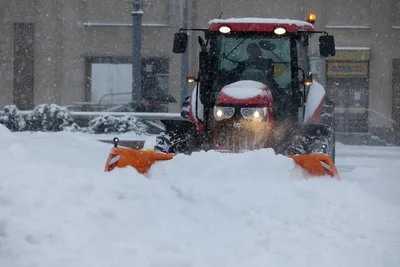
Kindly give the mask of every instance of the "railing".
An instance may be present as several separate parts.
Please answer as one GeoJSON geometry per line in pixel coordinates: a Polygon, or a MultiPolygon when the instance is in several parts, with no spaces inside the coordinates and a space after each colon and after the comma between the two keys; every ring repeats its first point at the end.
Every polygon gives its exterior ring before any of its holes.
{"type": "MultiPolygon", "coordinates": [[[[154,121],[161,120],[180,120],[182,121],[187,119],[182,118],[180,113],[147,112],[124,112],[90,111],[70,111],[69,114],[75,119],[89,119],[97,117],[104,115],[108,115],[116,117],[133,116],[139,119],[154,121]]],[[[29,115],[33,111],[29,110],[19,111],[22,115],[29,115]]],[[[3,115],[5,113],[2,111],[0,111],[0,115],[3,115]]]]}
{"type": "Polygon", "coordinates": [[[101,104],[104,98],[107,97],[111,96],[124,95],[128,95],[132,96],[132,92],[123,92],[119,93],[111,93],[105,94],[100,98],[99,103],[100,104],[101,104]]]}
{"type": "MultiPolygon", "coordinates": [[[[69,111],[70,115],[74,117],[81,118],[90,118],[97,117],[103,115],[109,115],[117,117],[128,116],[133,116],[141,119],[150,120],[187,120],[182,118],[180,113],[158,112],[123,112],[101,111],[69,111]]],[[[393,123],[397,125],[399,123],[394,120],[372,109],[354,108],[337,108],[336,106],[335,111],[367,111],[375,114],[384,119],[393,123]]],[[[23,111],[19,111],[23,114],[26,115],[32,112],[31,110],[27,110],[23,111]]],[[[4,111],[0,110],[0,115],[2,115],[4,111]]]]}
{"type": "MultiPolygon", "coordinates": [[[[74,102],[73,105],[68,105],[68,109],[76,111],[111,111],[109,112],[116,111],[129,111],[131,110],[126,108],[132,103],[131,100],[132,92],[122,92],[118,93],[109,93],[102,95],[98,102],[74,102]],[[108,97],[120,96],[125,95],[131,96],[126,100],[118,100],[112,99],[107,101],[103,100],[108,97]]],[[[161,112],[168,111],[167,102],[162,102],[158,104],[158,108],[153,112],[161,112]]],[[[176,103],[175,99],[171,100],[170,95],[168,95],[168,100],[165,100],[171,103],[176,103]]]]}
{"type": "Polygon", "coordinates": [[[337,140],[344,143],[357,144],[357,142],[362,142],[363,144],[382,143],[399,144],[400,137],[396,131],[399,126],[399,123],[391,118],[373,109],[367,108],[343,108],[335,107],[336,119],[336,130],[337,140]],[[369,121],[372,114],[385,121],[384,126],[376,127],[369,121]]]}
{"type": "Polygon", "coordinates": [[[399,123],[394,120],[375,110],[367,108],[339,108],[335,107],[335,111],[367,111],[375,114],[382,118],[386,119],[386,120],[391,122],[395,124],[397,124],[399,123]]]}
{"type": "Polygon", "coordinates": [[[173,113],[151,112],[85,112],[73,111],[75,112],[70,112],[71,116],[78,118],[90,118],[97,117],[103,115],[108,115],[117,117],[128,116],[132,116],[136,117],[140,119],[149,120],[184,120],[186,119],[182,118],[180,113],[173,113]]]}
{"type": "Polygon", "coordinates": [[[131,98],[130,97],[127,101],[123,101],[109,100],[105,103],[104,99],[108,97],[118,96],[122,95],[126,95],[131,96],[133,92],[122,92],[120,93],[109,93],[102,95],[99,101],[95,102],[73,102],[73,104],[68,106],[67,108],[71,110],[80,111],[117,111],[121,107],[125,106],[129,104],[131,100],[131,98]]]}
{"type": "MultiPolygon", "coordinates": [[[[143,120],[145,124],[149,127],[149,133],[157,134],[164,130],[164,126],[162,126],[159,122],[163,120],[178,121],[185,121],[186,119],[182,118],[180,113],[146,112],[120,112],[98,111],[69,111],[69,114],[78,125],[87,125],[89,120],[103,115],[107,115],[117,117],[132,116],[143,120]]],[[[18,111],[24,116],[28,116],[33,110],[25,110],[23,111],[18,111]]],[[[0,110],[0,117],[4,115],[4,111],[0,110]]]]}

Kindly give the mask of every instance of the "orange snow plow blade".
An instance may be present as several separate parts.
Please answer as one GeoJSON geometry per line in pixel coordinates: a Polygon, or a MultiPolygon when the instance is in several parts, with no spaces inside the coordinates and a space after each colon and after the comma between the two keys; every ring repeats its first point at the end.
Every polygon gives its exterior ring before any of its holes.
{"type": "Polygon", "coordinates": [[[330,175],[328,176],[339,178],[338,171],[331,158],[331,157],[325,154],[310,154],[306,155],[301,155],[287,156],[293,159],[296,163],[304,169],[312,176],[321,176],[330,175]]]}
{"type": "Polygon", "coordinates": [[[120,168],[124,168],[128,166],[134,167],[139,173],[144,174],[148,171],[154,162],[160,160],[168,160],[173,158],[173,154],[166,154],[148,151],[138,150],[128,148],[118,147],[114,147],[108,157],[105,168],[105,172],[109,172],[117,167],[120,168]]]}
{"type": "MultiPolygon", "coordinates": [[[[120,147],[114,147],[108,157],[105,168],[106,172],[112,171],[116,167],[123,168],[130,166],[136,169],[139,173],[144,174],[150,169],[154,162],[161,160],[169,160],[173,158],[174,154],[167,154],[149,151],[138,150],[120,147]]],[[[294,160],[296,164],[300,166],[312,176],[323,176],[330,175],[328,176],[339,178],[338,172],[333,162],[330,157],[324,154],[310,154],[308,155],[303,155],[287,156],[294,160]]]]}

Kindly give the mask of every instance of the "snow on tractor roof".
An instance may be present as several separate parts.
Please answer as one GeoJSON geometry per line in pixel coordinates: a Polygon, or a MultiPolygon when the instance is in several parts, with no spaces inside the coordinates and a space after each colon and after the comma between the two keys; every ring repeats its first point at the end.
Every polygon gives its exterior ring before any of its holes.
{"type": "Polygon", "coordinates": [[[278,26],[285,27],[287,32],[310,31],[314,31],[314,27],[311,23],[304,21],[288,19],[264,18],[249,17],[247,18],[240,18],[218,19],[214,19],[209,21],[209,31],[218,31],[221,26],[225,26],[229,25],[232,31],[266,31],[264,32],[272,31],[278,26]]]}

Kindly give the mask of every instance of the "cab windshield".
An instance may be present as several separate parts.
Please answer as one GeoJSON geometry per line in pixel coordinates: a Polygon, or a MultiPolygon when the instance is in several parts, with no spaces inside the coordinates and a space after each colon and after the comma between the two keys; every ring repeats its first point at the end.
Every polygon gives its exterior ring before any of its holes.
{"type": "Polygon", "coordinates": [[[278,38],[271,36],[262,35],[258,36],[221,36],[217,37],[218,48],[218,70],[214,81],[214,91],[220,91],[223,86],[241,80],[251,80],[263,83],[270,87],[291,89],[291,65],[290,60],[291,56],[290,51],[290,37],[286,37],[278,38]]]}

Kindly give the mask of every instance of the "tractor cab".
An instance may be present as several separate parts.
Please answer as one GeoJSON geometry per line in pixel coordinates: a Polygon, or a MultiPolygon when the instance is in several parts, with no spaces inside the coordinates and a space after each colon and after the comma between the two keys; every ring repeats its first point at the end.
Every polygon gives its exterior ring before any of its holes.
{"type": "MultiPolygon", "coordinates": [[[[318,32],[314,31],[315,15],[311,14],[307,22],[291,20],[247,18],[231,19],[219,19],[211,20],[207,29],[182,29],[174,35],[173,53],[185,53],[188,39],[187,30],[204,31],[204,38],[198,37],[201,50],[199,54],[199,68],[198,77],[189,77],[188,81],[198,82],[199,92],[199,99],[204,108],[204,116],[207,117],[207,110],[214,107],[221,89],[230,84],[240,81],[249,80],[265,84],[272,94],[277,118],[281,117],[285,119],[299,119],[298,113],[306,101],[308,90],[313,81],[309,66],[308,49],[310,36],[318,32]]],[[[335,56],[334,38],[323,31],[318,33],[324,33],[319,39],[320,53],[322,57],[335,56]]]]}

